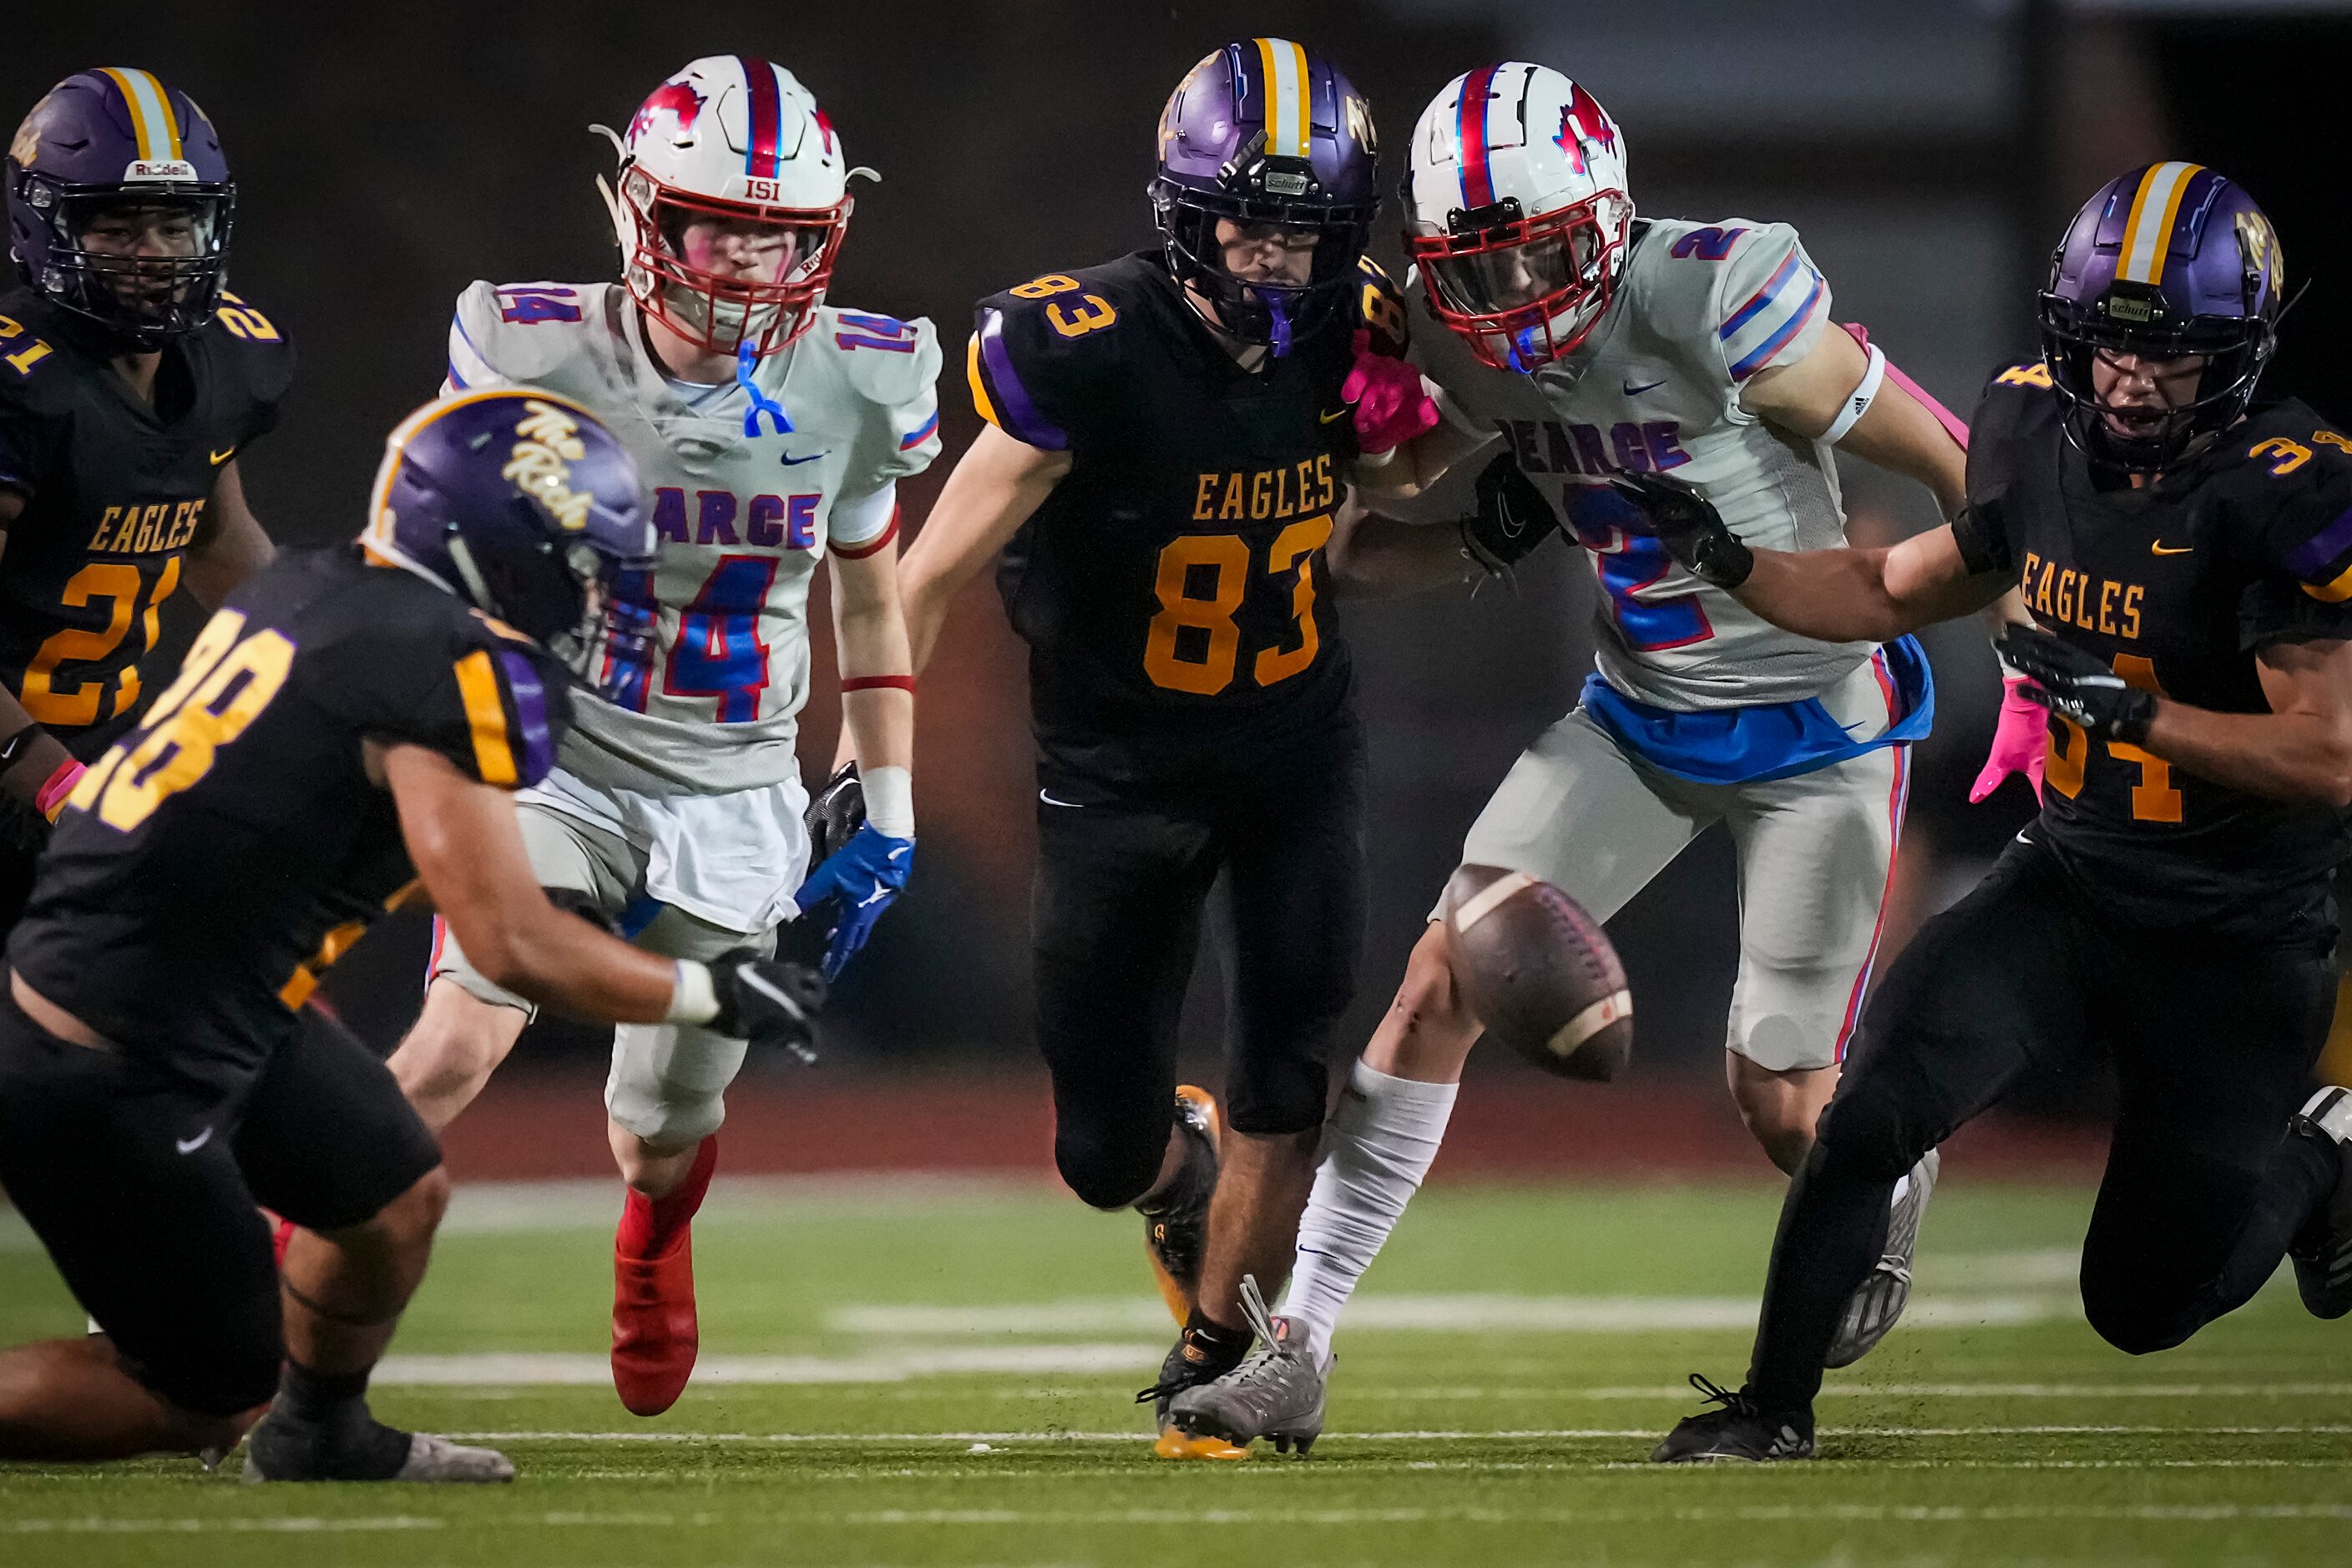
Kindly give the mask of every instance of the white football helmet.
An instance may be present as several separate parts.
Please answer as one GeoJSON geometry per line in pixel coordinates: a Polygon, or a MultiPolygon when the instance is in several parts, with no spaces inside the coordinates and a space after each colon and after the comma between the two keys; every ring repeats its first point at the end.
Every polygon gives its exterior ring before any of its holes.
{"type": "Polygon", "coordinates": [[[1634,212],[1626,182],[1624,140],[1615,122],[1586,89],[1558,71],[1525,62],[1508,62],[1465,73],[1442,89],[1415,126],[1410,149],[1408,251],[1416,266],[1433,312],[1491,365],[1525,372],[1570,353],[1591,331],[1614,293],[1634,212]]]}
{"type": "Polygon", "coordinates": [[[617,188],[598,178],[622,247],[625,286],[639,305],[670,330],[711,353],[763,356],[782,349],[806,330],[824,292],[853,205],[846,189],[848,175],[873,172],[846,169],[839,140],[811,94],[783,68],[750,57],[716,55],[693,61],[657,87],[633,115],[625,136],[597,125],[621,154],[617,188]],[[753,230],[749,268],[715,272],[687,255],[686,229],[698,220],[753,230]]]}

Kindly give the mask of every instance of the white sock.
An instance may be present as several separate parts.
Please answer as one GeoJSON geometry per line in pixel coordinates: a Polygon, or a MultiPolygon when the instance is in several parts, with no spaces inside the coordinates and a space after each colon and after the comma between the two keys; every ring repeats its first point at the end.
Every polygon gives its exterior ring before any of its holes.
{"type": "Polygon", "coordinates": [[[1330,1334],[1353,1289],[1398,1222],[1435,1157],[1457,1095],[1457,1084],[1422,1082],[1384,1074],[1358,1061],[1337,1110],[1325,1127],[1316,1180],[1300,1226],[1297,1258],[1283,1312],[1319,1360],[1328,1355],[1330,1334]]]}

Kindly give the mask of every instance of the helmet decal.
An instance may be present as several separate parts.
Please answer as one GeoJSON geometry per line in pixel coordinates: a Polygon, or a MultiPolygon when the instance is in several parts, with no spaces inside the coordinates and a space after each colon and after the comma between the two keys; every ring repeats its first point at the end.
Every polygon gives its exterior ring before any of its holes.
{"type": "Polygon", "coordinates": [[[628,139],[634,142],[651,131],[656,114],[666,112],[672,117],[679,132],[691,131],[707,100],[688,82],[671,80],[656,89],[635,113],[628,126],[628,139]]]}

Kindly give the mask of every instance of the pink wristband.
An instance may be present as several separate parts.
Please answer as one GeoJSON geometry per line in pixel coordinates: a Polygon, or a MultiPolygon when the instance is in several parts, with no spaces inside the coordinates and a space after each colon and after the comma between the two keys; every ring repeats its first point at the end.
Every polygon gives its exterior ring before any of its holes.
{"type": "Polygon", "coordinates": [[[84,763],[69,756],[40,787],[36,795],[35,805],[47,820],[54,822],[61,812],[66,800],[85,772],[84,763]]]}

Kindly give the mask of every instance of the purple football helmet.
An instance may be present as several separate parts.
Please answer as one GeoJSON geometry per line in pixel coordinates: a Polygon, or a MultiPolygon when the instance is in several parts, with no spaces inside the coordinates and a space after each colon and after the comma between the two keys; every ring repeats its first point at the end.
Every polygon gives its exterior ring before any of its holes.
{"type": "Polygon", "coordinates": [[[631,613],[617,592],[623,574],[650,568],[655,544],[637,468],[617,438],[587,409],[562,396],[530,387],[450,395],[415,412],[392,433],[373,486],[362,544],[373,555],[415,573],[534,639],[585,679],[593,661],[603,663],[597,684],[605,687],[650,658],[651,627],[631,613]]]}
{"type": "Polygon", "coordinates": [[[2240,185],[2194,163],[2167,162],[2137,169],[2108,183],[2077,213],[2053,257],[2050,287],[2041,295],[2039,317],[2043,353],[2057,393],[2067,405],[2066,428],[2075,443],[2096,460],[2127,471],[2154,472],[2177,460],[2194,442],[2233,423],[2244,414],[2275,344],[2284,279],[2280,243],[2269,219],[2240,185]],[[2193,401],[2177,408],[2139,417],[2119,433],[2116,412],[2103,407],[2093,381],[2093,363],[2102,353],[2159,361],[2202,355],[2205,363],[2193,401]]]}
{"type": "Polygon", "coordinates": [[[1321,326],[1353,283],[1379,206],[1375,137],[1368,102],[1327,59],[1286,39],[1259,38],[1227,45],[1195,66],[1170,96],[1160,122],[1159,174],[1148,187],[1171,271],[1212,301],[1223,329],[1243,341],[1269,345],[1277,356],[1321,326]],[[1219,219],[1314,233],[1318,237],[1307,281],[1298,284],[1243,280],[1225,269],[1215,230],[1219,219]]]}
{"type": "Polygon", "coordinates": [[[136,351],[150,352],[208,321],[216,310],[224,282],[234,204],[234,184],[213,126],[191,99],[142,68],[103,68],[69,76],[40,100],[13,135],[6,160],[10,249],[22,280],[63,309],[93,321],[136,351]]]}

